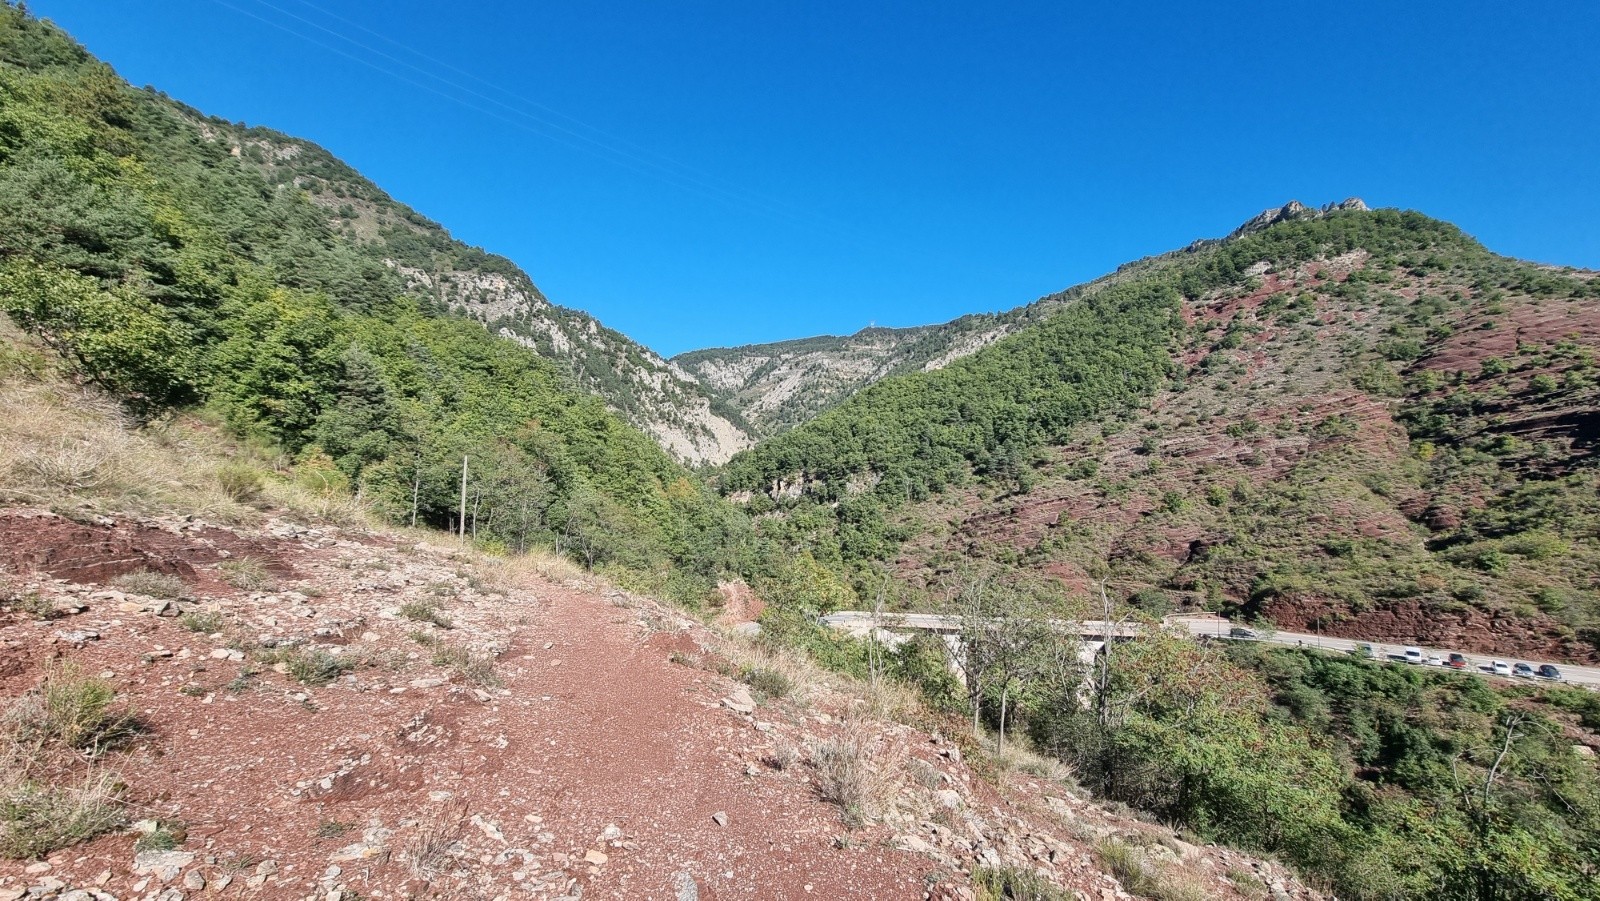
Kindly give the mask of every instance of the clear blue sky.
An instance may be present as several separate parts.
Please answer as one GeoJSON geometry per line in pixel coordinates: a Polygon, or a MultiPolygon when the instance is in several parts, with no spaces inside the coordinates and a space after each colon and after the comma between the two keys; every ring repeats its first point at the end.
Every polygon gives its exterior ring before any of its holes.
{"type": "Polygon", "coordinates": [[[979,3],[746,0],[492,2],[479,0],[30,0],[33,12],[58,22],[135,84],[151,84],[210,113],[314,139],[462,239],[513,258],[556,302],[585,310],[661,352],[946,320],[967,312],[1006,309],[1100,274],[1125,261],[1224,233],[1256,211],[1294,198],[1314,205],[1358,194],[1374,205],[1413,208],[1455,222],[1502,254],[1600,268],[1600,4],[1589,0],[1284,2],[979,3]]]}

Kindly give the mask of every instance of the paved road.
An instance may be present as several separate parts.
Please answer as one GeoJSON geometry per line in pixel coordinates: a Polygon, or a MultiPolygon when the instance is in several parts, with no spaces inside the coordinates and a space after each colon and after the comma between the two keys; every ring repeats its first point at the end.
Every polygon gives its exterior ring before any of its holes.
{"type": "MultiPolygon", "coordinates": [[[[857,634],[865,634],[877,624],[890,629],[915,629],[951,634],[961,631],[960,617],[933,614],[885,614],[876,620],[871,612],[843,611],[822,617],[823,625],[857,634]]],[[[1305,646],[1345,652],[1354,651],[1359,644],[1371,644],[1379,660],[1403,661],[1404,645],[1275,630],[1255,640],[1285,646],[1305,646]]],[[[1557,666],[1568,683],[1600,691],[1600,668],[1570,665],[1561,662],[1512,657],[1498,657],[1462,652],[1468,662],[1467,673],[1519,682],[1544,681],[1493,676],[1490,664],[1495,659],[1511,664],[1527,662],[1537,669],[1546,662],[1557,666]]],[[[1185,630],[1194,637],[1228,638],[1230,628],[1237,624],[1215,616],[1173,616],[1166,619],[1167,627],[1185,630]]],[[[1089,637],[1097,637],[1105,633],[1105,625],[1097,620],[1062,624],[1075,633],[1089,637]]],[[[1124,637],[1137,636],[1140,626],[1116,622],[1112,627],[1112,634],[1124,637]]],[[[1418,646],[1425,657],[1435,656],[1445,659],[1455,650],[1418,646]]]]}
{"type": "MultiPolygon", "coordinates": [[[[1466,671],[1492,678],[1491,661],[1500,660],[1512,665],[1519,662],[1530,663],[1536,671],[1544,663],[1555,665],[1569,683],[1600,689],[1600,668],[1571,665],[1561,662],[1510,656],[1495,656],[1416,645],[1425,657],[1434,656],[1447,659],[1451,653],[1462,653],[1469,663],[1466,671]]],[[[1354,651],[1359,644],[1370,644],[1379,660],[1403,661],[1404,648],[1412,645],[1385,643],[1360,639],[1349,639],[1294,632],[1276,631],[1256,640],[1287,646],[1305,646],[1345,652],[1354,651]]],[[[1180,625],[1196,636],[1226,637],[1233,623],[1219,618],[1199,618],[1187,619],[1171,618],[1167,625],[1180,625]]],[[[1519,682],[1544,681],[1510,677],[1497,677],[1519,682]]]]}

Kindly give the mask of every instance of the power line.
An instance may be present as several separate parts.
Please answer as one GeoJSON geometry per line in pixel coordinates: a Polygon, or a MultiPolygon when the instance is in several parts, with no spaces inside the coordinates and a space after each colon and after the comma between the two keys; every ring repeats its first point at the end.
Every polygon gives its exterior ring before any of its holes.
{"type": "MultiPolygon", "coordinates": [[[[721,185],[701,177],[698,170],[642,148],[637,149],[665,163],[617,147],[464,86],[264,0],[254,0],[258,4],[453,89],[504,109],[528,122],[518,121],[330,44],[225,0],[212,0],[219,5],[256,20],[381,73],[509,125],[517,127],[644,176],[657,178],[670,184],[727,203],[838,234],[846,230],[840,223],[829,221],[743,189],[721,185]]],[[[300,0],[298,2],[378,37],[425,60],[458,72],[463,71],[438,61],[369,29],[300,0]]],[[[572,117],[550,110],[554,114],[621,144],[637,147],[572,117]]],[[[544,106],[465,72],[461,73],[520,101],[548,110],[544,106]]]]}

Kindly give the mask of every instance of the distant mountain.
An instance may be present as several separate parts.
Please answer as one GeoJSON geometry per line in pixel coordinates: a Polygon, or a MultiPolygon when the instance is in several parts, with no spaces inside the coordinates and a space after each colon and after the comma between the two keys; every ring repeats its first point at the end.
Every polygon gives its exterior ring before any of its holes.
{"type": "Polygon", "coordinates": [[[712,410],[712,399],[687,372],[583,312],[552,304],[524,271],[505,258],[455,240],[446,229],[399,202],[322,147],[267,128],[236,125],[175,103],[171,107],[203,140],[224,145],[232,156],[259,171],[269,184],[297,187],[324,215],[330,231],[375,256],[400,277],[405,290],[480,321],[494,333],[515,340],[554,362],[576,385],[603,398],[614,409],[680,459],[690,463],[720,462],[752,443],[742,422],[712,410]]]}

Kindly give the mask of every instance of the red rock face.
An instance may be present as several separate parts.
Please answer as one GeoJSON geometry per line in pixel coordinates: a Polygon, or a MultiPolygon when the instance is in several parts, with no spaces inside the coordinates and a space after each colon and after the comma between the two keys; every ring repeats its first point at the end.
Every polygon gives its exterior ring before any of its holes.
{"type": "Polygon", "coordinates": [[[84,524],[56,516],[17,511],[0,512],[0,570],[16,573],[44,572],[58,578],[81,582],[105,581],[131,572],[148,571],[179,576],[190,582],[217,581],[214,576],[203,576],[199,568],[230,557],[251,556],[280,577],[294,574],[272,541],[247,541],[229,532],[200,526],[191,528],[123,520],[109,525],[84,524]]]}

